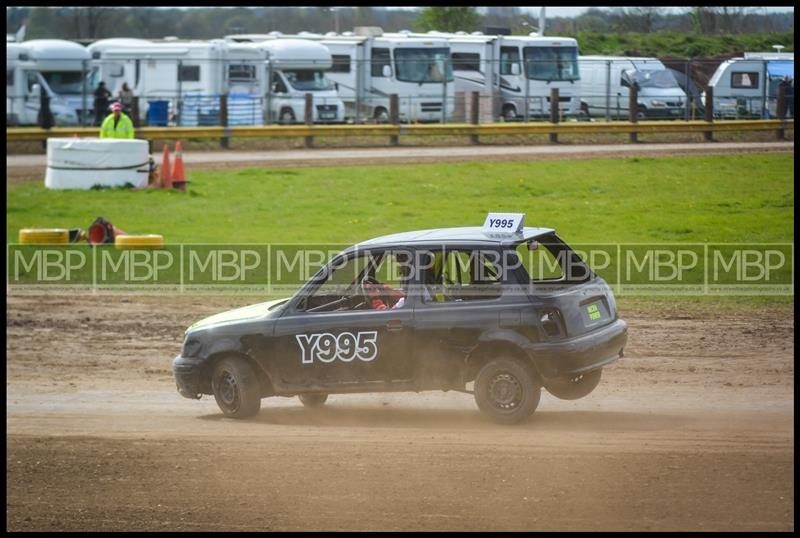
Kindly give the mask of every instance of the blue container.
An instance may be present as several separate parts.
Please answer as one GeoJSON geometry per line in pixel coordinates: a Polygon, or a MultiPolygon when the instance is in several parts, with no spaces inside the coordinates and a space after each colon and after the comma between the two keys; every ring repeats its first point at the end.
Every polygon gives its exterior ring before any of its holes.
{"type": "Polygon", "coordinates": [[[169,102],[167,101],[157,100],[155,101],[148,101],[149,107],[147,117],[149,127],[150,126],[168,126],[168,108],[169,102]]]}

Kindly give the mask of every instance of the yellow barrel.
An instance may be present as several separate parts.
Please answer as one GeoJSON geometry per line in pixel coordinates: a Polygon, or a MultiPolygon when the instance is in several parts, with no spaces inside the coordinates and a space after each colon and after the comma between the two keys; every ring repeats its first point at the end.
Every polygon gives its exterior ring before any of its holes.
{"type": "Polygon", "coordinates": [[[27,228],[19,230],[19,243],[26,244],[69,244],[69,230],[56,228],[50,229],[46,229],[27,228]]]}
{"type": "Polygon", "coordinates": [[[149,234],[145,235],[117,235],[115,238],[115,245],[117,249],[158,249],[164,247],[164,240],[162,235],[154,234],[149,234]]]}

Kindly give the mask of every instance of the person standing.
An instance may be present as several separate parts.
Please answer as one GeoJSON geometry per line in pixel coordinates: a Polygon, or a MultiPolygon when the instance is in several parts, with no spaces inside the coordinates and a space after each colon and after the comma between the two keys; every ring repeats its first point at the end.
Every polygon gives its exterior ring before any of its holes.
{"type": "MultiPolygon", "coordinates": [[[[50,98],[45,88],[38,84],[34,84],[34,88],[38,88],[40,99],[40,104],[37,121],[38,125],[43,129],[48,130],[54,126],[54,117],[50,108],[50,98]]],[[[47,149],[47,141],[45,138],[42,142],[43,149],[47,149]]]]}
{"type": "Polygon", "coordinates": [[[122,111],[129,116],[133,116],[133,111],[134,93],[129,87],[126,82],[124,82],[119,92],[119,100],[122,105],[122,111]]]}
{"type": "Polygon", "coordinates": [[[134,127],[130,118],[122,112],[122,106],[119,102],[115,102],[111,107],[112,111],[103,121],[100,131],[100,138],[134,139],[134,127]]]}
{"type": "Polygon", "coordinates": [[[107,111],[109,104],[109,99],[112,95],[110,91],[105,86],[104,82],[100,81],[94,93],[95,125],[101,125],[107,111]]]}

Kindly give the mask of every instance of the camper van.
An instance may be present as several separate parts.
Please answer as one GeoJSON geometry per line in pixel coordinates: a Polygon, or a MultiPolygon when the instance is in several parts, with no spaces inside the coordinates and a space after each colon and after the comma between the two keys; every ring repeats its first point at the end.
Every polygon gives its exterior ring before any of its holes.
{"type": "MultiPolygon", "coordinates": [[[[389,120],[390,95],[398,94],[398,111],[400,120],[406,122],[424,122],[441,121],[444,115],[451,118],[454,108],[454,89],[452,69],[448,65],[450,50],[446,40],[438,38],[414,38],[404,35],[383,36],[379,28],[371,28],[369,32],[359,36],[352,32],[320,34],[301,32],[290,37],[322,43],[332,54],[332,67],[328,75],[338,89],[338,93],[345,106],[345,116],[350,121],[367,119],[382,122],[389,120]]],[[[270,37],[282,40],[288,37],[271,32],[270,37]]],[[[248,36],[228,36],[232,39],[243,39],[248,36]]]]}
{"type": "MultiPolygon", "coordinates": [[[[209,41],[184,41],[172,40],[150,41],[134,39],[107,39],[91,44],[94,68],[92,85],[103,79],[115,95],[125,81],[140,98],[140,113],[144,112],[143,108],[158,101],[169,101],[174,114],[177,110],[178,124],[188,126],[219,123],[219,95],[228,94],[228,125],[262,125],[266,111],[271,119],[281,119],[286,122],[303,121],[305,109],[304,93],[312,93],[315,105],[315,122],[342,122],[344,105],[338,99],[334,88],[324,75],[332,63],[330,54],[324,46],[302,40],[254,43],[218,39],[209,41]]],[[[154,116],[148,113],[148,121],[154,116]]]]}
{"type": "Polygon", "coordinates": [[[469,34],[465,32],[447,33],[432,31],[427,34],[415,34],[405,31],[400,33],[419,38],[426,36],[447,39],[451,50],[451,59],[456,92],[480,91],[483,96],[496,96],[500,99],[495,108],[495,115],[510,121],[532,117],[547,117],[550,113],[550,90],[555,88],[559,89],[559,109],[563,115],[576,115],[579,111],[580,101],[579,92],[578,47],[576,39],[544,36],[532,32],[529,36],[486,35],[480,32],[469,34]]]}
{"type": "MultiPolygon", "coordinates": [[[[775,117],[778,86],[784,76],[794,79],[794,53],[764,52],[745,52],[743,57],[733,58],[720,64],[707,85],[713,87],[714,103],[714,116],[722,118],[744,118],[775,117]]],[[[700,97],[705,105],[705,91],[700,97]]]]}
{"type": "Polygon", "coordinates": [[[581,110],[585,115],[619,119],[629,118],[629,93],[631,87],[636,86],[638,90],[637,119],[671,118],[676,119],[685,117],[687,102],[686,95],[671,72],[657,58],[606,56],[580,56],[579,61],[581,76],[581,110]]]}
{"type": "Polygon", "coordinates": [[[70,126],[80,124],[82,116],[92,104],[92,89],[85,88],[83,83],[90,56],[85,47],[73,42],[62,40],[31,40],[20,43],[7,43],[7,125],[37,125],[40,103],[40,91],[46,92],[50,99],[50,107],[56,126],[70,126]]]}

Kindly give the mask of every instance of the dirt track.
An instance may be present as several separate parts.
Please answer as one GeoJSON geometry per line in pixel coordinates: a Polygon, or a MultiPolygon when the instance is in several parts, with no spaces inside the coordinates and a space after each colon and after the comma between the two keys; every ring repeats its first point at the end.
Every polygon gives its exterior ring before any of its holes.
{"type": "Polygon", "coordinates": [[[606,370],[600,387],[585,399],[567,403],[545,393],[533,420],[519,427],[499,426],[482,419],[470,395],[455,393],[333,395],[324,409],[307,410],[295,399],[267,399],[255,420],[224,420],[211,397],[189,401],[176,393],[169,368],[187,324],[207,314],[254,301],[240,298],[115,296],[7,297],[7,529],[12,530],[544,530],[790,530],[794,529],[793,376],[794,319],[791,307],[726,314],[699,308],[621,309],[631,329],[625,358],[606,370]]]}

